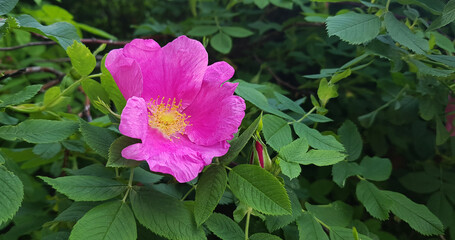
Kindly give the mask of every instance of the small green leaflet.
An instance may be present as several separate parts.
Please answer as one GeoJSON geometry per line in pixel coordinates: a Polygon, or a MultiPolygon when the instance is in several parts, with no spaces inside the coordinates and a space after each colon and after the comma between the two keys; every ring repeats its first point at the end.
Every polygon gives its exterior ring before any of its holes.
{"type": "Polygon", "coordinates": [[[218,204],[226,188],[227,182],[227,176],[225,168],[221,165],[213,165],[208,168],[202,175],[199,179],[196,190],[196,193],[194,209],[195,219],[198,226],[205,222],[210,216],[218,204]]]}
{"type": "MultiPolygon", "coordinates": [[[[345,228],[339,227],[331,227],[330,230],[330,236],[331,240],[350,240],[355,239],[354,236],[354,229],[345,228]]],[[[372,240],[372,239],[364,235],[360,234],[358,234],[358,240],[372,240]]]]}
{"type": "Polygon", "coordinates": [[[0,103],[0,108],[2,108],[11,105],[16,105],[28,100],[35,96],[39,91],[42,87],[42,86],[43,85],[39,84],[37,85],[33,85],[27,86],[22,90],[3,99],[3,102],[0,103]]]}
{"type": "Polygon", "coordinates": [[[5,167],[0,165],[0,185],[2,186],[0,189],[0,225],[7,221],[9,219],[11,219],[18,210],[22,202],[24,196],[24,192],[23,185],[20,179],[15,175],[11,172],[6,169],[5,167]]]}
{"type": "Polygon", "coordinates": [[[356,126],[352,121],[348,120],[346,120],[338,130],[338,134],[342,143],[346,149],[347,157],[348,161],[353,161],[357,160],[361,153],[362,152],[363,144],[361,136],[356,126]]]}
{"type": "Polygon", "coordinates": [[[364,205],[366,209],[372,216],[381,220],[386,220],[389,216],[389,212],[392,205],[392,201],[381,191],[373,184],[367,181],[363,180],[357,184],[356,191],[356,195],[360,202],[364,205]]]}
{"type": "Polygon", "coordinates": [[[334,226],[338,226],[343,227],[347,226],[351,223],[353,215],[353,210],[352,206],[346,204],[346,203],[340,201],[336,201],[332,203],[327,205],[312,205],[307,202],[305,206],[309,212],[326,224],[331,227],[334,226]]]}
{"type": "Polygon", "coordinates": [[[437,19],[432,22],[427,31],[431,31],[442,27],[454,21],[455,19],[455,1],[453,0],[451,0],[445,5],[441,15],[437,19]]]}
{"type": "Polygon", "coordinates": [[[419,54],[425,54],[425,52],[429,51],[429,45],[428,41],[415,35],[405,24],[397,20],[391,11],[385,14],[385,24],[386,28],[392,39],[406,47],[419,54]]]}
{"type": "Polygon", "coordinates": [[[32,32],[44,35],[49,38],[58,43],[65,49],[72,45],[74,40],[79,41],[80,38],[77,33],[75,27],[71,24],[67,22],[60,22],[47,26],[43,26],[32,17],[28,15],[21,15],[17,17],[17,19],[21,29],[32,32]]]}
{"type": "Polygon", "coordinates": [[[86,212],[87,212],[94,207],[100,204],[98,203],[100,202],[73,202],[70,207],[69,207],[59,214],[53,221],[54,222],[75,222],[77,221],[84,216],[86,212]]]}
{"type": "Polygon", "coordinates": [[[192,212],[185,206],[184,202],[159,192],[143,188],[138,191],[135,190],[131,191],[130,196],[132,208],[137,220],[143,225],[158,235],[171,239],[180,239],[205,240],[206,237],[202,228],[196,226],[192,212]]]}
{"type": "Polygon", "coordinates": [[[266,216],[266,220],[265,221],[267,229],[269,232],[273,232],[286,226],[290,224],[295,221],[298,217],[302,215],[302,207],[300,201],[295,193],[292,189],[288,188],[286,188],[290,201],[291,201],[292,215],[266,216]]]}
{"type": "Polygon", "coordinates": [[[111,145],[116,139],[116,134],[112,131],[108,129],[95,126],[91,125],[84,120],[80,119],[80,130],[87,144],[97,153],[103,157],[107,159],[109,154],[109,149],[111,145]]]}
{"type": "Polygon", "coordinates": [[[360,166],[356,163],[344,161],[342,161],[338,163],[334,165],[333,164],[332,171],[333,180],[339,187],[344,187],[346,179],[351,176],[355,176],[356,175],[361,174],[361,170],[360,166]]]}
{"type": "Polygon", "coordinates": [[[198,37],[202,37],[206,36],[211,35],[217,32],[220,29],[216,26],[197,26],[193,28],[187,33],[187,35],[192,36],[198,37]]]}
{"type": "Polygon", "coordinates": [[[71,240],[88,239],[119,240],[135,240],[137,236],[136,222],[133,213],[126,203],[121,201],[111,201],[97,206],[86,213],[74,226],[69,239],[71,240]]]}
{"type": "Polygon", "coordinates": [[[141,161],[132,160],[123,158],[121,154],[122,150],[127,147],[136,143],[140,142],[139,140],[131,138],[124,136],[120,136],[122,137],[117,138],[111,145],[109,149],[108,160],[106,164],[107,167],[135,167],[139,165],[141,161]]]}
{"type": "Polygon", "coordinates": [[[70,57],[71,63],[75,70],[82,76],[88,76],[94,69],[96,65],[96,61],[95,57],[85,45],[75,40],[72,45],[67,48],[66,51],[69,57],[70,57]]]}
{"type": "Polygon", "coordinates": [[[433,68],[427,65],[420,61],[410,58],[409,61],[410,62],[416,66],[420,74],[438,77],[446,77],[453,73],[454,72],[453,70],[449,70],[443,69],[433,68]]]}
{"type": "Polygon", "coordinates": [[[308,212],[304,212],[302,216],[297,219],[297,224],[300,238],[298,239],[305,240],[329,240],[320,223],[317,222],[317,221],[312,214],[308,212]]]}
{"type": "Polygon", "coordinates": [[[336,140],[333,136],[329,135],[323,135],[318,131],[315,129],[313,129],[302,123],[294,123],[294,129],[297,135],[302,138],[307,139],[308,142],[310,146],[316,149],[327,150],[334,150],[342,152],[345,151],[345,150],[342,144],[336,140]]]}
{"type": "Polygon", "coordinates": [[[110,199],[115,197],[119,195],[127,189],[127,185],[111,179],[98,177],[94,176],[67,176],[53,179],[46,177],[39,177],[58,191],[64,194],[70,198],[76,201],[101,201],[110,199]]]}
{"type": "Polygon", "coordinates": [[[230,171],[229,176],[229,184],[232,191],[236,197],[254,209],[269,215],[283,215],[292,213],[290,201],[288,196],[282,184],[270,173],[256,165],[249,165],[243,164],[237,166],[230,171]]]}
{"type": "Polygon", "coordinates": [[[232,41],[231,37],[224,33],[220,32],[213,36],[211,40],[210,39],[210,43],[213,48],[221,53],[226,54],[230,52],[232,47],[232,41]]]}
{"type": "Polygon", "coordinates": [[[255,233],[249,237],[249,240],[282,240],[281,238],[275,235],[274,235],[267,233],[255,233]]]}
{"type": "Polygon", "coordinates": [[[222,31],[228,35],[232,37],[239,38],[243,38],[248,37],[254,34],[254,33],[247,29],[240,27],[222,27],[221,30],[222,31]]]}
{"type": "Polygon", "coordinates": [[[346,157],[346,155],[338,151],[334,150],[322,150],[312,149],[298,159],[295,159],[292,161],[300,164],[305,165],[313,164],[317,166],[325,166],[332,165],[344,160],[346,157]]]}
{"type": "Polygon", "coordinates": [[[371,14],[362,14],[351,12],[331,17],[329,17],[326,19],[328,35],[330,36],[335,35],[339,37],[344,41],[348,42],[352,44],[359,44],[367,42],[375,38],[379,33],[381,23],[379,17],[371,14]]]}
{"type": "Polygon", "coordinates": [[[74,133],[77,129],[77,123],[70,121],[59,121],[39,119],[29,119],[15,126],[4,126],[0,127],[0,138],[12,141],[17,140],[21,140],[32,143],[48,143],[57,142],[65,139],[74,133]]]}
{"type": "Polygon", "coordinates": [[[439,219],[432,213],[428,209],[425,205],[415,203],[402,194],[400,193],[388,191],[382,191],[393,203],[391,209],[392,213],[406,222],[410,225],[410,227],[424,235],[428,236],[431,235],[444,234],[443,226],[439,219]]]}
{"type": "Polygon", "coordinates": [[[362,160],[360,164],[361,170],[361,174],[364,178],[375,181],[383,181],[387,180],[390,176],[392,171],[392,164],[390,160],[386,158],[374,157],[365,156],[362,160]]]}
{"type": "Polygon", "coordinates": [[[244,238],[244,233],[243,231],[238,224],[228,217],[222,214],[218,213],[214,213],[210,217],[205,224],[209,230],[215,234],[215,235],[224,240],[243,240],[244,238]]]}
{"type": "Polygon", "coordinates": [[[267,114],[263,118],[263,131],[265,139],[268,145],[270,145],[274,150],[279,151],[283,146],[287,145],[292,142],[292,136],[291,129],[287,121],[275,116],[267,114]]]}

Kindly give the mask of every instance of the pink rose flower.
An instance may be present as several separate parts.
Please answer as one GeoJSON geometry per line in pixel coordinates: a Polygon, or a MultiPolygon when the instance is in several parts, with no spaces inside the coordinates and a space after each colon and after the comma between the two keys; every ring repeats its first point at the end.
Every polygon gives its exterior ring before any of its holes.
{"type": "Polygon", "coordinates": [[[124,135],[142,140],[142,143],[137,143],[123,149],[122,156],[128,159],[143,160],[147,161],[151,171],[166,173],[172,175],[180,182],[187,182],[193,179],[202,171],[203,167],[210,164],[213,158],[226,154],[230,146],[227,140],[232,139],[244,116],[245,104],[244,99],[233,95],[238,84],[226,82],[233,76],[234,70],[227,62],[216,62],[208,67],[208,56],[206,50],[200,42],[181,36],[162,48],[153,40],[135,39],[123,48],[114,50],[109,53],[105,62],[107,68],[112,75],[127,103],[121,115],[119,130],[124,135]]]}

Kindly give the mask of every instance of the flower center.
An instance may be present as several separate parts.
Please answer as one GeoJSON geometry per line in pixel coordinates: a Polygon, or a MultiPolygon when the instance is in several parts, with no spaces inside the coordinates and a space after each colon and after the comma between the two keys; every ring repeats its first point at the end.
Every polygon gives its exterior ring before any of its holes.
{"type": "Polygon", "coordinates": [[[183,113],[180,113],[181,107],[182,106],[181,101],[177,104],[175,98],[171,100],[169,97],[166,102],[164,97],[160,99],[159,97],[156,99],[151,99],[148,105],[149,115],[148,113],[149,121],[148,120],[149,126],[158,130],[163,134],[163,136],[171,140],[171,137],[179,138],[178,134],[184,134],[186,126],[190,125],[187,119],[190,117],[183,113]]]}

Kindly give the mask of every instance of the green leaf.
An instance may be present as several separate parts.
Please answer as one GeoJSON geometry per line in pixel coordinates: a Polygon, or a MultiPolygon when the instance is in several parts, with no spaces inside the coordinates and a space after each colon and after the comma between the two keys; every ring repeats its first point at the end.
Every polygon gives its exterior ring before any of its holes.
{"type": "Polygon", "coordinates": [[[288,9],[292,9],[293,5],[293,4],[292,0],[269,0],[270,2],[271,3],[276,6],[288,9]]]}
{"type": "MultiPolygon", "coordinates": [[[[427,203],[428,208],[441,220],[445,227],[449,226],[449,225],[453,220],[453,208],[442,190],[431,195],[427,203]]],[[[448,192],[450,190],[442,189],[448,192]]]]}
{"type": "Polygon", "coordinates": [[[16,18],[20,25],[20,29],[21,29],[43,35],[49,38],[58,43],[65,49],[72,45],[74,40],[79,41],[80,39],[73,25],[67,22],[58,22],[48,26],[43,26],[32,17],[28,15],[21,15],[16,18]]]}
{"type": "Polygon", "coordinates": [[[415,35],[405,24],[397,20],[391,11],[385,14],[385,25],[387,29],[388,33],[389,33],[393,40],[419,54],[425,54],[425,52],[429,51],[429,45],[428,41],[415,35]]]}
{"type": "Polygon", "coordinates": [[[361,136],[356,126],[352,121],[348,120],[346,120],[338,130],[338,134],[342,143],[344,146],[348,155],[347,158],[349,161],[353,161],[357,160],[361,153],[362,152],[363,144],[361,136]]]}
{"type": "Polygon", "coordinates": [[[130,194],[132,208],[137,220],[143,225],[153,232],[161,236],[171,239],[190,239],[195,240],[202,239],[206,239],[204,232],[201,228],[197,228],[193,215],[183,202],[170,196],[153,190],[143,189],[137,191],[133,190],[130,194]]]}
{"type": "Polygon", "coordinates": [[[344,227],[349,225],[351,223],[353,214],[353,209],[351,206],[344,203],[340,201],[336,201],[332,203],[327,205],[312,205],[307,202],[305,205],[308,211],[311,213],[317,218],[329,226],[329,227],[336,226],[344,227]]]}
{"type": "Polygon", "coordinates": [[[210,217],[205,223],[208,229],[215,234],[215,235],[224,240],[243,240],[245,236],[243,231],[237,223],[236,223],[230,218],[222,214],[218,213],[213,213],[210,217]]]}
{"type": "Polygon", "coordinates": [[[439,145],[437,146],[444,144],[450,137],[450,133],[449,133],[439,117],[436,117],[436,145],[439,145]]]}
{"type": "Polygon", "coordinates": [[[86,239],[127,240],[135,240],[137,236],[136,222],[132,212],[126,203],[121,201],[111,201],[97,206],[86,213],[74,226],[69,239],[72,240],[86,239]]]}
{"type": "Polygon", "coordinates": [[[412,172],[405,175],[399,179],[399,181],[405,188],[414,192],[423,194],[437,191],[441,186],[441,181],[438,179],[430,175],[425,172],[412,172]]]}
{"type": "Polygon", "coordinates": [[[330,82],[333,84],[337,83],[337,82],[350,76],[352,72],[350,68],[347,69],[343,71],[344,72],[334,74],[331,78],[330,82]]]}
{"type": "Polygon", "coordinates": [[[2,108],[11,105],[16,105],[28,100],[35,96],[39,91],[42,87],[44,85],[39,84],[37,85],[33,85],[27,86],[22,90],[3,99],[3,102],[0,103],[0,108],[2,108]]]}
{"type": "Polygon", "coordinates": [[[230,142],[230,147],[228,151],[224,156],[220,157],[220,162],[226,165],[233,161],[239,154],[241,150],[245,147],[249,140],[255,132],[258,127],[260,120],[263,116],[259,116],[245,131],[240,134],[240,136],[234,139],[230,142]]]}
{"type": "Polygon", "coordinates": [[[392,213],[403,220],[409,224],[411,228],[426,236],[431,235],[444,234],[443,226],[439,219],[435,215],[429,211],[427,207],[421,204],[417,204],[412,201],[402,194],[400,193],[388,191],[383,191],[389,199],[391,199],[393,203],[391,209],[392,213]]]}
{"type": "Polygon", "coordinates": [[[104,105],[98,101],[101,101],[105,103],[105,104],[109,105],[109,96],[108,94],[102,86],[101,84],[94,80],[90,79],[83,79],[81,83],[81,85],[85,92],[89,98],[92,105],[103,113],[108,115],[109,111],[103,106],[104,105]]]}
{"type": "Polygon", "coordinates": [[[287,161],[283,159],[279,159],[279,165],[281,169],[281,171],[284,175],[288,176],[291,180],[299,176],[301,172],[301,168],[298,163],[290,162],[287,161]]]}
{"type": "MultiPolygon", "coordinates": [[[[331,227],[330,230],[330,239],[333,240],[351,240],[355,239],[354,236],[354,231],[353,229],[338,227],[331,227]]],[[[358,234],[359,238],[357,239],[362,240],[372,240],[372,239],[364,235],[360,234],[358,234]]]]}
{"type": "Polygon", "coordinates": [[[85,151],[85,149],[84,142],[80,140],[65,140],[61,142],[64,147],[69,150],[72,151],[84,153],[85,151]]]}
{"type": "Polygon", "coordinates": [[[122,137],[117,138],[111,145],[109,149],[108,160],[106,164],[107,167],[135,167],[139,165],[141,161],[132,160],[123,158],[121,153],[123,149],[129,146],[137,143],[141,141],[131,138],[124,136],[120,136],[122,137]]]}
{"type": "Polygon", "coordinates": [[[311,213],[305,212],[304,213],[298,220],[297,218],[297,224],[299,232],[299,239],[304,240],[308,239],[315,240],[329,240],[328,236],[327,236],[322,227],[317,221],[311,213]]]}
{"type": "Polygon", "coordinates": [[[254,34],[253,32],[247,29],[240,27],[222,27],[221,30],[228,35],[229,35],[232,37],[239,38],[243,38],[248,37],[254,34]]]}
{"type": "Polygon", "coordinates": [[[72,45],[67,48],[66,51],[69,57],[70,57],[71,63],[75,70],[82,76],[88,76],[94,69],[96,65],[96,61],[95,57],[87,47],[82,43],[75,41],[74,41],[72,45]]]}
{"type": "Polygon", "coordinates": [[[249,240],[281,240],[281,238],[275,235],[274,235],[267,233],[255,233],[249,237],[249,240]]]}
{"type": "Polygon", "coordinates": [[[381,23],[379,18],[377,16],[370,14],[362,14],[350,12],[348,13],[339,15],[327,18],[327,30],[329,36],[335,35],[339,37],[344,41],[348,42],[352,44],[359,44],[367,42],[375,38],[379,33],[381,23]]]}
{"type": "Polygon", "coordinates": [[[420,61],[410,58],[409,61],[410,62],[414,64],[417,68],[419,72],[420,73],[424,75],[434,76],[439,77],[446,77],[453,73],[454,72],[453,70],[449,70],[443,69],[433,68],[427,65],[420,61]]]}
{"type": "Polygon", "coordinates": [[[444,26],[454,21],[455,19],[455,1],[453,0],[451,0],[445,5],[441,15],[435,20],[434,20],[428,28],[427,31],[431,31],[444,26]]]}
{"type": "Polygon", "coordinates": [[[443,55],[431,55],[427,54],[426,56],[432,60],[442,63],[450,67],[455,67],[455,56],[443,55]]]}
{"type": "Polygon", "coordinates": [[[187,33],[187,35],[192,36],[198,37],[202,37],[206,36],[211,35],[218,31],[220,29],[216,26],[197,26],[193,28],[187,33]]]}
{"type": "Polygon", "coordinates": [[[15,175],[4,167],[0,165],[0,185],[2,186],[0,189],[0,225],[4,223],[9,219],[11,219],[18,210],[21,205],[24,195],[24,188],[22,183],[20,179],[15,175]]]}
{"type": "Polygon", "coordinates": [[[75,222],[79,220],[81,218],[91,209],[99,204],[98,202],[73,202],[70,207],[69,207],[59,214],[53,221],[54,222],[75,222]]]}
{"type": "Polygon", "coordinates": [[[339,187],[344,187],[346,179],[351,176],[355,176],[356,175],[361,174],[361,170],[360,166],[356,163],[353,163],[345,161],[342,161],[338,163],[334,165],[333,164],[332,171],[333,180],[339,187]]]}
{"type": "Polygon", "coordinates": [[[288,188],[286,188],[290,201],[291,201],[292,215],[267,216],[265,221],[267,229],[269,232],[273,232],[286,226],[290,224],[295,221],[298,217],[302,215],[302,207],[300,201],[294,191],[288,188]]]}
{"type": "Polygon", "coordinates": [[[278,215],[291,214],[292,212],[289,198],[282,184],[270,173],[256,165],[245,165],[239,165],[232,169],[229,174],[229,183],[232,191],[236,197],[254,209],[269,215],[278,215]]]}
{"type": "Polygon", "coordinates": [[[317,93],[319,98],[324,106],[330,100],[328,99],[334,98],[338,96],[337,88],[336,85],[333,84],[328,82],[326,78],[324,78],[320,80],[320,82],[317,93]]]}
{"type": "Polygon", "coordinates": [[[360,164],[361,170],[361,175],[367,179],[375,181],[383,181],[387,180],[390,176],[392,171],[392,165],[390,160],[386,158],[373,157],[365,156],[362,160],[360,164]]]}
{"type": "Polygon", "coordinates": [[[261,9],[265,8],[269,3],[269,0],[254,0],[254,3],[261,9]]]}
{"type": "Polygon", "coordinates": [[[45,143],[43,144],[37,144],[33,149],[33,153],[40,156],[40,157],[45,159],[49,159],[53,157],[58,154],[61,150],[61,144],[59,143],[45,143]]]}
{"type": "Polygon", "coordinates": [[[305,154],[303,155],[299,158],[293,159],[292,161],[300,164],[305,165],[313,164],[317,166],[325,166],[332,165],[344,160],[346,157],[346,155],[338,151],[334,150],[320,150],[312,149],[305,154]]]}
{"type": "Polygon", "coordinates": [[[113,35],[106,32],[102,30],[82,23],[77,23],[73,22],[74,25],[82,30],[104,38],[113,40],[117,40],[117,38],[113,35]]]}
{"type": "Polygon", "coordinates": [[[0,15],[5,15],[5,14],[10,12],[16,5],[18,2],[18,0],[0,0],[0,15]]]}
{"type": "Polygon", "coordinates": [[[305,112],[297,103],[285,96],[277,92],[274,92],[274,95],[277,99],[281,103],[287,108],[297,113],[301,114],[305,114],[305,112]]]}
{"type": "Polygon", "coordinates": [[[235,93],[254,105],[260,109],[264,111],[284,118],[290,120],[294,120],[293,118],[286,114],[274,108],[269,104],[267,99],[262,93],[255,89],[246,85],[245,83],[241,82],[240,82],[235,91],[235,93]]]}
{"type": "Polygon", "coordinates": [[[61,193],[66,195],[71,199],[77,201],[102,201],[110,199],[115,197],[119,195],[127,189],[127,185],[121,183],[117,181],[111,179],[98,177],[94,176],[67,176],[53,179],[46,177],[39,177],[44,181],[61,193]]]}
{"type": "Polygon", "coordinates": [[[381,220],[386,220],[389,216],[389,212],[392,205],[392,201],[382,192],[373,184],[367,181],[363,180],[357,184],[356,191],[356,195],[360,202],[364,205],[366,209],[372,216],[381,220]]]}
{"type": "Polygon", "coordinates": [[[196,195],[195,199],[194,212],[196,222],[198,226],[205,222],[210,216],[218,204],[226,188],[227,182],[227,176],[225,168],[221,165],[213,165],[204,172],[199,179],[196,190],[196,195]]]}
{"type": "Polygon", "coordinates": [[[265,139],[267,144],[271,146],[274,150],[279,151],[282,147],[291,143],[292,141],[291,129],[287,121],[275,116],[267,114],[263,118],[263,131],[265,139]]]}
{"type": "Polygon", "coordinates": [[[74,133],[77,129],[77,123],[69,121],[60,121],[37,119],[29,119],[15,126],[4,126],[0,127],[0,138],[12,141],[17,140],[21,140],[32,143],[48,143],[57,142],[65,139],[74,133]]]}
{"type": "Polygon", "coordinates": [[[288,162],[295,162],[295,159],[301,158],[308,150],[309,146],[307,141],[303,138],[298,138],[300,139],[297,139],[291,143],[282,147],[279,152],[279,156],[288,162]]]}
{"type": "Polygon", "coordinates": [[[116,139],[116,134],[108,129],[95,126],[91,125],[84,120],[80,119],[80,130],[86,142],[93,150],[104,158],[108,159],[109,149],[111,145],[116,139]]]}
{"type": "Polygon", "coordinates": [[[101,66],[100,66],[102,74],[100,78],[101,80],[101,84],[107,93],[108,93],[109,97],[113,102],[116,108],[119,113],[122,112],[122,111],[126,104],[126,101],[119,89],[112,76],[105,66],[105,61],[107,54],[103,57],[103,58],[101,62],[101,66]]]}
{"type": "Polygon", "coordinates": [[[211,46],[216,50],[221,53],[226,54],[230,52],[232,47],[232,38],[227,35],[221,32],[213,36],[211,40],[210,41],[211,46]]]}
{"type": "Polygon", "coordinates": [[[315,129],[313,129],[302,123],[294,123],[294,129],[297,135],[302,138],[307,139],[310,146],[317,149],[326,150],[330,150],[345,151],[345,150],[342,144],[336,140],[333,136],[329,135],[324,136],[320,132],[315,129]]]}

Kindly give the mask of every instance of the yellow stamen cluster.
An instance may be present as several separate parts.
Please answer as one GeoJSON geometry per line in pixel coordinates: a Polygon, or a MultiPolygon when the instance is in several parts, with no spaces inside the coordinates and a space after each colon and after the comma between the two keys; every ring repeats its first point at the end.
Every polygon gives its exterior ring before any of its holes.
{"type": "Polygon", "coordinates": [[[185,114],[180,112],[182,106],[181,101],[177,104],[175,98],[171,100],[169,97],[166,102],[164,97],[160,99],[159,97],[156,99],[151,99],[148,105],[149,115],[148,113],[149,121],[148,120],[149,126],[158,130],[163,134],[163,136],[171,140],[171,137],[179,138],[179,134],[185,134],[185,129],[189,124],[188,118],[190,117],[185,114]]]}

